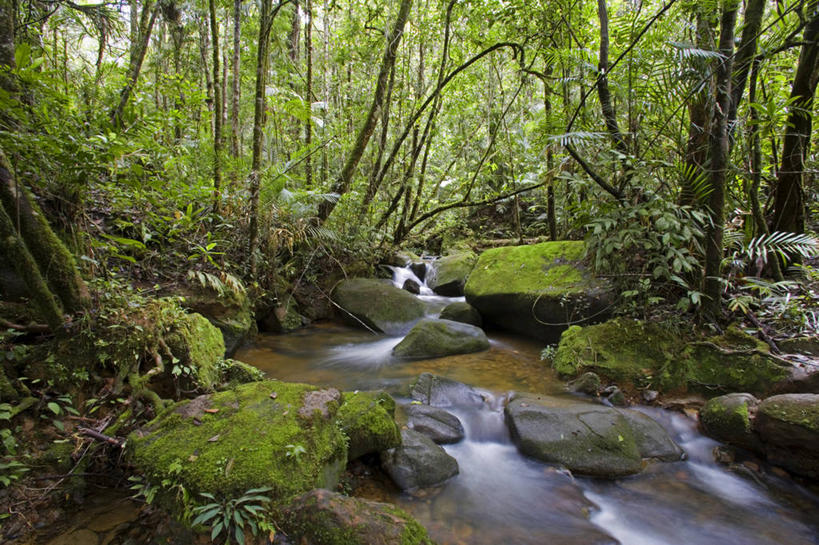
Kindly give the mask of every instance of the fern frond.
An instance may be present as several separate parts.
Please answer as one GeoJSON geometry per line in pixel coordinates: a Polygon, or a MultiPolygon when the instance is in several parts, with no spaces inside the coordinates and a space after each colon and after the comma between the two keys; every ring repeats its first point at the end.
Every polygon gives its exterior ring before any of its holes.
{"type": "Polygon", "coordinates": [[[603,139],[607,136],[602,132],[580,131],[575,131],[573,132],[565,133],[557,135],[553,135],[548,138],[551,141],[559,143],[561,145],[576,145],[576,144],[590,141],[603,139]]]}
{"type": "Polygon", "coordinates": [[[748,254],[751,259],[761,258],[764,264],[767,262],[767,257],[768,253],[777,253],[783,256],[790,254],[796,254],[806,258],[819,255],[819,240],[816,239],[809,235],[777,231],[769,234],[753,238],[744,250],[748,254]]]}

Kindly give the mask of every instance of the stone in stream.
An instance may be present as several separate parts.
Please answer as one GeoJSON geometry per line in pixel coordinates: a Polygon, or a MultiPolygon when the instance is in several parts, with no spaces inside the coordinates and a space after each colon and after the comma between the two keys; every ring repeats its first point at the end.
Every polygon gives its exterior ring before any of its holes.
{"type": "Polygon", "coordinates": [[[402,289],[416,295],[420,294],[420,285],[415,280],[411,279],[406,279],[403,285],[402,289]]]}
{"type": "Polygon", "coordinates": [[[400,358],[417,359],[433,358],[459,354],[473,353],[489,349],[489,342],[484,332],[480,328],[467,324],[446,320],[426,318],[417,323],[402,341],[393,348],[393,355],[400,358]]]}
{"type": "Polygon", "coordinates": [[[395,402],[390,395],[384,392],[344,392],[344,401],[339,409],[338,416],[341,423],[342,430],[349,439],[348,459],[353,460],[365,454],[377,452],[399,446],[401,442],[400,430],[394,420],[395,402]]]}
{"type": "Polygon", "coordinates": [[[184,296],[183,307],[191,311],[202,315],[222,332],[224,343],[224,357],[232,357],[241,345],[255,336],[258,332],[257,323],[253,313],[252,305],[245,291],[232,290],[226,288],[220,291],[208,284],[197,284],[194,288],[183,290],[180,294],[184,296]]]}
{"type": "Polygon", "coordinates": [[[328,490],[316,489],[295,499],[281,515],[281,524],[289,537],[294,538],[294,543],[308,543],[317,545],[435,545],[429,538],[425,529],[412,517],[402,510],[392,505],[364,499],[350,497],[328,490]]]}
{"type": "Polygon", "coordinates": [[[439,317],[444,319],[469,324],[478,327],[482,327],[482,318],[479,312],[471,305],[465,302],[454,302],[444,308],[439,317]]]}
{"type": "Polygon", "coordinates": [[[422,373],[411,387],[410,395],[413,400],[434,407],[468,407],[479,408],[485,403],[484,397],[476,390],[470,386],[453,380],[428,373],[422,373]]]}
{"type": "Polygon", "coordinates": [[[469,277],[464,290],[467,302],[477,308],[484,320],[504,329],[536,338],[551,343],[556,343],[568,324],[591,323],[606,319],[613,298],[610,286],[604,281],[593,276],[584,264],[585,247],[583,241],[559,241],[533,245],[490,249],[481,254],[469,277]]]}
{"type": "Polygon", "coordinates": [[[654,457],[664,460],[679,460],[683,453],[673,442],[661,426],[648,423],[641,415],[600,405],[544,396],[516,395],[506,406],[505,415],[513,440],[523,454],[545,462],[561,464],[573,472],[592,476],[614,478],[641,472],[643,457],[654,457]]]}
{"type": "Polygon", "coordinates": [[[384,469],[398,487],[405,490],[435,486],[458,474],[459,470],[457,462],[454,458],[448,455],[445,450],[423,434],[407,429],[401,432],[402,442],[401,446],[381,453],[381,462],[384,469]]]}
{"type": "Polygon", "coordinates": [[[600,378],[596,373],[590,372],[586,372],[577,378],[571,381],[567,385],[568,389],[573,392],[582,393],[587,395],[596,396],[601,388],[601,382],[600,378]]]}
{"type": "Polygon", "coordinates": [[[364,327],[390,334],[404,333],[409,325],[424,316],[426,306],[417,298],[408,292],[394,286],[391,282],[373,279],[355,278],[341,281],[332,292],[332,300],[342,309],[340,315],[347,322],[357,327],[364,327]]]}
{"type": "Polygon", "coordinates": [[[456,416],[442,409],[417,403],[405,406],[405,411],[408,417],[408,426],[415,431],[424,434],[438,444],[448,444],[460,442],[465,436],[464,426],[456,416]]]}
{"type": "Polygon", "coordinates": [[[423,283],[426,276],[427,268],[426,263],[421,262],[410,263],[409,268],[416,276],[423,283]]]}
{"type": "Polygon", "coordinates": [[[764,446],[764,451],[770,463],[778,465],[794,473],[814,479],[819,478],[819,394],[784,394],[770,397],[761,402],[758,406],[753,426],[764,446]]]}
{"type": "Polygon", "coordinates": [[[431,266],[427,279],[427,284],[436,294],[444,296],[457,297],[464,295],[464,287],[477,259],[476,255],[471,251],[462,251],[445,256],[435,261],[431,266]]]}
{"type": "Polygon", "coordinates": [[[762,448],[760,442],[752,428],[752,413],[755,413],[759,400],[751,394],[743,393],[735,393],[716,397],[709,400],[699,412],[700,426],[705,434],[715,439],[751,450],[758,451],[762,448]]]}

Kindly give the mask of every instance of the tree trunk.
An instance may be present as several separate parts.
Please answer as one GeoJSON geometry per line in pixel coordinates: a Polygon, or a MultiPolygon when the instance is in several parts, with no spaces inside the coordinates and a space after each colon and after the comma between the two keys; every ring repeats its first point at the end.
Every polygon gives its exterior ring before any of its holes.
{"type": "MultiPolygon", "coordinates": [[[[79,273],[73,256],[52,229],[30,191],[16,181],[11,166],[0,149],[0,204],[20,235],[37,266],[37,271],[44,275],[50,291],[57,297],[66,312],[73,313],[86,308],[90,302],[87,288],[79,273]]],[[[38,294],[32,293],[33,297],[41,298],[38,294]]]]}
{"type": "MultiPolygon", "coordinates": [[[[240,40],[241,34],[241,6],[242,0],[234,0],[233,21],[232,82],[231,109],[231,154],[234,159],[238,159],[240,154],[239,117],[240,95],[241,90],[240,83],[240,58],[241,46],[240,40]]],[[[234,182],[238,180],[238,166],[234,170],[234,182]]]]}
{"type": "Polygon", "coordinates": [[[402,0],[399,9],[393,29],[387,36],[385,52],[382,60],[372,104],[365,121],[358,133],[353,147],[341,172],[331,191],[339,197],[332,200],[325,200],[319,206],[317,215],[319,223],[323,223],[333,211],[340,197],[349,190],[355,170],[373,133],[376,123],[382,107],[390,72],[395,62],[397,51],[410,10],[412,0],[402,0]]]}
{"type": "Polygon", "coordinates": [[[607,79],[609,46],[608,15],[607,8],[605,0],[598,0],[598,14],[600,25],[600,48],[598,68],[599,72],[597,88],[602,111],[608,132],[614,143],[617,150],[623,155],[627,155],[629,151],[618,125],[615,112],[612,103],[607,79]]]}
{"type": "Polygon", "coordinates": [[[704,292],[706,299],[703,306],[706,315],[712,318],[717,318],[721,310],[721,298],[722,286],[720,269],[723,255],[723,241],[726,170],[728,166],[729,137],[727,127],[727,120],[731,97],[731,85],[734,38],[734,28],[736,23],[738,3],[734,0],[728,0],[724,5],[720,25],[719,51],[721,56],[716,73],[716,104],[709,141],[710,155],[710,180],[711,192],[709,196],[710,222],[706,230],[705,274],[704,292]]]}
{"type": "Polygon", "coordinates": [[[111,113],[111,117],[112,123],[116,128],[120,128],[122,124],[122,116],[125,108],[136,85],[149,44],[152,30],[159,11],[159,3],[158,1],[152,5],[149,2],[145,4],[141,18],[139,39],[136,45],[132,44],[132,51],[126,83],[120,93],[120,98],[118,104],[111,113]]]}
{"type": "Polygon", "coordinates": [[[306,12],[307,18],[305,32],[306,80],[306,87],[305,98],[307,105],[309,116],[305,123],[305,145],[307,152],[305,159],[305,185],[308,189],[312,187],[312,155],[311,151],[312,141],[312,104],[313,100],[312,77],[313,66],[312,51],[312,0],[306,0],[306,12]]]}
{"type": "Polygon", "coordinates": [[[817,2],[811,2],[811,18],[805,29],[803,43],[794,77],[790,96],[791,102],[782,150],[781,162],[775,190],[772,226],[772,230],[803,234],[805,227],[805,208],[803,187],[804,165],[805,158],[809,150],[812,125],[812,112],[819,68],[819,15],[817,2]]]}
{"type": "MultiPolygon", "coordinates": [[[[15,56],[15,25],[16,13],[15,8],[16,4],[15,0],[0,0],[0,67],[7,68],[11,70],[16,67],[15,56]]],[[[7,91],[13,96],[17,93],[18,89],[17,83],[11,74],[6,73],[5,70],[0,70],[0,88],[7,91]]],[[[3,118],[7,114],[0,114],[3,118]]]]}
{"type": "Polygon", "coordinates": [[[730,108],[728,116],[728,125],[732,135],[734,130],[733,126],[737,118],[737,110],[742,98],[753,59],[756,53],[758,39],[765,10],[765,0],[748,0],[743,19],[743,28],[739,47],[735,56],[730,108]]]}
{"type": "Polygon", "coordinates": [[[218,213],[220,207],[222,174],[221,162],[222,144],[222,129],[223,113],[222,90],[220,83],[220,62],[218,21],[216,17],[215,0],[208,0],[212,48],[214,103],[213,148],[214,157],[213,162],[213,210],[218,213]]]}

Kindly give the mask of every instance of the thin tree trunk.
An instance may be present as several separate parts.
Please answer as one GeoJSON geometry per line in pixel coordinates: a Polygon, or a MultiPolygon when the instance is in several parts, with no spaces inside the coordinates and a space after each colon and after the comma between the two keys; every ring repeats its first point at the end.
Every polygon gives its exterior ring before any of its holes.
{"type": "MultiPolygon", "coordinates": [[[[199,30],[199,44],[200,58],[202,69],[204,75],[206,87],[206,104],[209,112],[214,112],[214,98],[213,83],[207,55],[210,48],[210,42],[207,18],[201,18],[197,17],[199,30]]],[[[210,131],[213,130],[211,125],[210,131]]]]}
{"type": "Polygon", "coordinates": [[[739,47],[735,55],[730,108],[728,116],[729,131],[733,134],[735,124],[737,117],[737,110],[742,98],[753,59],[757,50],[757,44],[765,9],[766,0],[748,0],[743,19],[743,28],[739,47]]]}
{"type": "MultiPolygon", "coordinates": [[[[395,62],[397,51],[410,10],[412,0],[402,0],[399,9],[394,26],[387,36],[386,47],[379,72],[375,91],[372,103],[366,119],[358,133],[355,143],[349,154],[341,173],[335,183],[332,190],[339,198],[347,192],[351,186],[353,175],[373,132],[382,107],[390,72],[395,62]]],[[[338,202],[338,198],[330,200],[325,200],[320,204],[317,215],[319,223],[323,223],[330,215],[338,202]]]]}
{"type": "Polygon", "coordinates": [[[222,148],[222,129],[223,113],[222,90],[220,82],[220,61],[218,21],[216,17],[215,0],[208,0],[212,48],[214,103],[214,112],[213,149],[214,154],[213,163],[213,210],[218,213],[220,207],[222,174],[221,158],[222,148]]]}
{"type": "MultiPolygon", "coordinates": [[[[557,229],[555,213],[554,171],[554,153],[552,145],[548,143],[547,148],[547,176],[549,176],[547,190],[547,219],[550,237],[552,241],[557,240],[557,229]]],[[[547,80],[552,74],[552,65],[548,64],[544,72],[547,77],[543,80],[544,90],[544,108],[547,119],[551,119],[552,111],[551,95],[552,91],[547,80]]]]}
{"type": "Polygon", "coordinates": [[[719,51],[721,56],[716,73],[716,103],[709,142],[710,154],[710,180],[711,192],[709,196],[710,222],[706,230],[705,274],[704,291],[706,298],[703,307],[706,315],[712,318],[717,318],[721,310],[721,298],[722,286],[720,269],[723,255],[725,188],[726,172],[728,165],[729,137],[727,127],[727,120],[731,97],[731,84],[734,43],[734,29],[736,22],[738,1],[728,0],[723,8],[720,25],[719,51]]]}
{"type": "MultiPolygon", "coordinates": [[[[9,69],[7,73],[6,70],[0,70],[0,88],[6,91],[13,97],[18,93],[19,89],[16,81],[11,74],[11,70],[16,69],[15,52],[15,34],[16,4],[15,0],[0,0],[0,67],[9,69]]],[[[0,114],[0,119],[5,119],[8,115],[4,112],[0,114]]],[[[57,32],[55,28],[55,37],[57,32]]]]}
{"type": "Polygon", "coordinates": [[[803,185],[804,161],[809,150],[812,125],[812,112],[819,68],[819,7],[815,1],[811,4],[811,18],[805,30],[802,48],[794,77],[790,96],[791,102],[783,145],[781,159],[774,199],[772,230],[796,233],[805,233],[805,209],[803,185]]]}
{"type": "Polygon", "coordinates": [[[155,2],[152,6],[148,3],[143,7],[143,12],[142,19],[147,18],[147,23],[140,25],[141,31],[139,40],[136,45],[132,44],[132,57],[129,64],[129,71],[125,85],[121,91],[119,101],[117,105],[111,113],[111,117],[112,123],[116,128],[120,128],[122,124],[122,115],[137,82],[148,47],[153,27],[159,11],[159,2],[155,2]]]}
{"type": "Polygon", "coordinates": [[[607,129],[618,151],[625,155],[629,152],[628,147],[620,131],[611,99],[607,76],[609,64],[608,58],[609,50],[608,14],[605,0],[598,0],[598,16],[600,24],[600,45],[599,62],[598,66],[599,74],[597,89],[600,102],[607,129]]]}
{"type": "Polygon", "coordinates": [[[312,77],[313,67],[312,48],[312,0],[306,0],[306,12],[307,18],[305,31],[306,81],[306,86],[305,99],[307,104],[309,116],[305,123],[305,145],[307,152],[305,159],[305,184],[307,188],[312,188],[312,156],[311,152],[312,140],[312,104],[313,100],[312,77]]]}
{"type": "MultiPolygon", "coordinates": [[[[323,0],[322,18],[323,20],[323,44],[324,54],[323,77],[323,94],[324,108],[321,110],[325,128],[328,123],[328,115],[330,100],[330,87],[328,81],[330,46],[329,47],[330,38],[329,13],[328,0],[323,0]]],[[[322,146],[322,158],[321,181],[322,187],[326,187],[328,179],[329,165],[327,146],[322,146]]]]}
{"type": "MultiPolygon", "coordinates": [[[[239,117],[240,97],[241,88],[240,83],[240,77],[241,45],[240,41],[241,35],[241,6],[242,0],[234,0],[233,13],[234,22],[233,29],[232,75],[231,116],[231,154],[234,159],[238,159],[240,155],[239,117]]],[[[233,178],[234,182],[238,181],[238,166],[234,168],[233,178]]]]}

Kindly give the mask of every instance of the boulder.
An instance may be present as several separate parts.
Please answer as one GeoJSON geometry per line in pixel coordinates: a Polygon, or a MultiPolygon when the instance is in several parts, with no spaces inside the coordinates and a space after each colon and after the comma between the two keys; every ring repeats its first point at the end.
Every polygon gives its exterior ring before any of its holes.
{"type": "Polygon", "coordinates": [[[813,479],[819,478],[819,394],[784,394],[770,397],[759,403],[753,427],[764,445],[764,451],[770,463],[778,465],[794,473],[813,479]]]}
{"type": "Polygon", "coordinates": [[[464,287],[477,259],[476,255],[471,251],[461,251],[438,259],[431,265],[426,284],[438,295],[457,297],[464,295],[464,287]]]}
{"type": "Polygon", "coordinates": [[[580,393],[593,396],[597,395],[601,388],[601,382],[600,378],[596,373],[590,372],[586,372],[581,375],[567,384],[568,389],[573,392],[580,393]]]}
{"type": "Polygon", "coordinates": [[[389,334],[400,334],[406,332],[410,325],[425,315],[425,305],[411,294],[393,285],[389,282],[371,279],[355,278],[341,281],[332,292],[332,299],[342,309],[341,316],[345,321],[358,327],[365,327],[389,334]]]}
{"type": "Polygon", "coordinates": [[[415,280],[411,279],[406,279],[403,285],[402,289],[408,292],[416,295],[420,294],[420,285],[415,280]]]}
{"type": "Polygon", "coordinates": [[[484,403],[484,398],[479,392],[470,386],[453,380],[428,373],[422,373],[411,387],[410,396],[413,400],[425,405],[436,407],[481,407],[484,403]]]}
{"type": "Polygon", "coordinates": [[[454,415],[442,409],[421,404],[414,403],[406,406],[405,411],[408,418],[407,426],[417,432],[424,434],[438,444],[448,444],[460,442],[465,436],[465,430],[460,420],[454,415]]]}
{"type": "Polygon", "coordinates": [[[211,284],[204,283],[183,293],[184,299],[183,306],[187,309],[202,315],[221,331],[225,344],[223,357],[232,357],[241,345],[255,336],[258,331],[251,304],[245,292],[238,289],[230,289],[224,286],[219,289],[214,288],[211,284]]]}
{"type": "Polygon", "coordinates": [[[631,429],[641,457],[655,459],[666,462],[672,462],[684,459],[685,455],[684,450],[674,442],[663,427],[652,418],[640,412],[633,410],[621,410],[620,412],[626,419],[631,429]]]}
{"type": "Polygon", "coordinates": [[[300,328],[304,325],[306,320],[298,311],[298,307],[295,298],[288,296],[285,304],[275,304],[267,309],[263,317],[259,322],[260,327],[264,332],[279,333],[287,333],[300,328]]]}
{"type": "Polygon", "coordinates": [[[446,453],[444,449],[422,434],[412,430],[402,430],[401,434],[402,442],[401,446],[382,452],[381,457],[382,467],[401,490],[408,490],[439,485],[459,472],[457,461],[446,453]]]}
{"type": "Polygon", "coordinates": [[[251,488],[272,487],[271,496],[282,500],[318,488],[334,488],[347,460],[347,441],[335,418],[341,397],[337,390],[321,390],[314,386],[269,380],[241,385],[229,390],[177,403],[143,428],[131,434],[127,442],[127,453],[131,462],[148,481],[157,485],[168,477],[182,485],[192,494],[209,493],[224,497],[238,497],[251,488]]]}
{"type": "Polygon", "coordinates": [[[418,522],[405,512],[389,504],[345,496],[341,494],[322,489],[316,489],[295,499],[284,511],[281,515],[282,526],[294,543],[307,543],[311,545],[434,545],[427,535],[426,531],[418,522]]]}
{"type": "Polygon", "coordinates": [[[450,304],[444,308],[439,317],[444,319],[469,324],[478,327],[482,327],[482,318],[479,312],[471,305],[465,302],[456,302],[450,304]]]}
{"type": "Polygon", "coordinates": [[[401,342],[393,348],[393,355],[402,358],[419,359],[441,357],[451,355],[477,352],[489,349],[489,342],[485,334],[480,328],[467,324],[446,320],[426,318],[418,322],[401,342]]]}
{"type": "Polygon", "coordinates": [[[427,269],[427,265],[422,262],[416,262],[409,265],[410,270],[412,271],[421,282],[423,282],[426,276],[427,269]]]}
{"type": "Polygon", "coordinates": [[[176,361],[173,365],[166,365],[166,371],[171,374],[175,372],[174,367],[181,370],[180,375],[187,388],[196,387],[207,390],[211,390],[221,383],[221,370],[219,365],[226,351],[222,333],[208,320],[200,314],[193,313],[179,315],[174,321],[164,340],[176,361]]]}
{"type": "Polygon", "coordinates": [[[555,398],[523,396],[514,396],[505,409],[505,415],[513,440],[522,454],[546,462],[560,464],[575,473],[599,477],[614,478],[637,473],[641,470],[641,455],[633,432],[626,417],[614,408],[586,403],[569,403],[555,398]]]}
{"type": "Polygon", "coordinates": [[[613,296],[607,283],[592,276],[583,263],[585,247],[582,241],[561,241],[525,246],[494,248],[481,254],[465,286],[466,300],[478,310],[485,321],[502,328],[550,343],[556,343],[567,324],[591,323],[606,319],[613,296]]]}
{"type": "Polygon", "coordinates": [[[752,420],[760,400],[750,394],[744,393],[734,393],[713,398],[708,401],[699,412],[700,426],[705,434],[717,440],[755,451],[759,451],[761,447],[759,440],[752,428],[752,420]]]}
{"type": "Polygon", "coordinates": [[[771,356],[766,344],[734,327],[729,327],[723,335],[698,338],[668,329],[659,324],[624,318],[618,318],[604,323],[584,327],[572,326],[563,333],[552,363],[560,375],[572,377],[584,372],[591,371],[620,384],[631,384],[637,387],[649,386],[660,391],[685,390],[712,392],[715,388],[725,391],[743,391],[758,394],[769,390],[774,384],[788,375],[788,369],[771,356]]]}
{"type": "Polygon", "coordinates": [[[781,351],[785,353],[797,353],[817,357],[819,357],[819,339],[816,337],[800,337],[796,338],[787,339],[776,342],[781,351]]]}
{"type": "Polygon", "coordinates": [[[399,251],[389,256],[382,262],[386,265],[400,267],[404,267],[408,266],[412,263],[420,260],[419,256],[409,251],[399,251]]]}
{"type": "Polygon", "coordinates": [[[242,384],[264,380],[265,376],[264,372],[249,364],[236,360],[228,359],[221,363],[221,367],[222,383],[242,384]]]}
{"type": "Polygon", "coordinates": [[[344,394],[344,401],[339,410],[338,417],[341,424],[342,430],[349,439],[348,459],[352,460],[369,453],[378,452],[399,446],[401,442],[400,431],[394,419],[395,403],[391,396],[384,392],[349,392],[344,394]]]}

